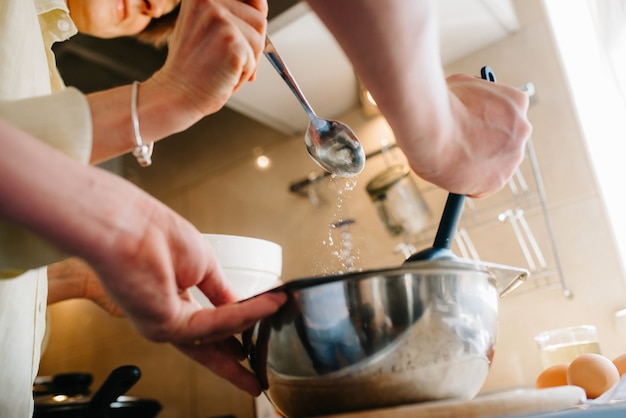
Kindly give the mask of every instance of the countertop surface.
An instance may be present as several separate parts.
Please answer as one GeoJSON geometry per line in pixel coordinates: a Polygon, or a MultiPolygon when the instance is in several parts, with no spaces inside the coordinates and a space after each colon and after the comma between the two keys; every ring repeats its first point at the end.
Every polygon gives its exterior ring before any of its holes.
{"type": "Polygon", "coordinates": [[[622,380],[596,400],[588,400],[583,389],[579,387],[570,385],[543,389],[527,388],[521,388],[497,392],[482,394],[471,400],[460,400],[456,399],[426,402],[326,416],[326,418],[486,418],[626,418],[626,375],[622,380]]]}
{"type": "Polygon", "coordinates": [[[604,418],[622,417],[626,417],[626,376],[623,376],[621,380],[610,389],[598,398],[591,401],[583,401],[584,405],[580,405],[572,408],[565,408],[556,412],[544,413],[534,413],[530,415],[524,415],[515,418],[591,418],[601,417],[604,418]]]}
{"type": "Polygon", "coordinates": [[[626,401],[620,401],[620,402],[613,404],[598,406],[593,406],[586,409],[580,409],[574,408],[555,412],[536,414],[516,416],[516,418],[594,418],[615,418],[620,417],[622,418],[626,417],[626,401]]]}
{"type": "Polygon", "coordinates": [[[531,414],[535,414],[567,409],[580,406],[585,398],[585,393],[583,389],[575,386],[562,386],[548,389],[519,389],[482,395],[470,400],[445,400],[419,403],[379,409],[355,412],[330,416],[325,418],[416,418],[471,418],[516,417],[531,414]]]}

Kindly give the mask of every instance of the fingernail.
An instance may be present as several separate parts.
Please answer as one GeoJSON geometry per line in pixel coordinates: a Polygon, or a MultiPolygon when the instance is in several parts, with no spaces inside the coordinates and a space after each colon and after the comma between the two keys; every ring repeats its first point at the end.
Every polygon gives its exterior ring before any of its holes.
{"type": "Polygon", "coordinates": [[[268,292],[267,294],[271,296],[275,301],[279,301],[281,304],[285,301],[287,297],[286,293],[282,292],[268,292]]]}

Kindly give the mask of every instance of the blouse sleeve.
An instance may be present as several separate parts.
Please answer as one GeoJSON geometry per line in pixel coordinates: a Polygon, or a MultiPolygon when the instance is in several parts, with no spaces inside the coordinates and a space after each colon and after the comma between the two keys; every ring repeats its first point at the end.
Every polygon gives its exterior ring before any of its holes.
{"type": "Polygon", "coordinates": [[[0,101],[0,117],[8,121],[71,157],[86,164],[90,158],[92,143],[92,127],[90,111],[86,97],[76,88],[70,87],[54,94],[19,100],[5,101],[0,101]]]}
{"type": "MultiPolygon", "coordinates": [[[[90,158],[92,139],[92,127],[90,111],[86,97],[75,88],[68,88],[58,93],[15,101],[0,101],[0,117],[12,123],[18,127],[77,160],[87,164],[90,158]]],[[[18,226],[0,220],[0,278],[14,277],[30,269],[43,266],[62,259],[66,256],[35,235],[18,226]]],[[[61,187],[63,186],[52,184],[48,187],[61,187]]],[[[37,175],[35,168],[32,175],[37,175]]]]}

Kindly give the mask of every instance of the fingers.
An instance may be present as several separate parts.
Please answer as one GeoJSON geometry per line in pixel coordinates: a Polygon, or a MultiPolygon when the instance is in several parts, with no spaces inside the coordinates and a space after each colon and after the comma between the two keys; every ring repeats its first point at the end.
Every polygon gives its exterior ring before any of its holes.
{"type": "Polygon", "coordinates": [[[231,95],[246,82],[253,79],[263,50],[267,21],[266,17],[267,7],[266,1],[256,0],[246,3],[239,0],[185,0],[181,6],[181,10],[169,47],[167,60],[162,68],[152,77],[161,87],[183,99],[190,112],[198,111],[204,116],[220,110],[231,95]]]}
{"type": "Polygon", "coordinates": [[[228,303],[236,302],[237,299],[228,283],[228,280],[213,252],[210,250],[211,263],[213,263],[214,267],[212,274],[208,276],[201,282],[197,284],[198,289],[210,300],[213,305],[218,306],[228,303]]]}
{"type": "Polygon", "coordinates": [[[219,341],[242,332],[251,327],[260,319],[268,316],[277,311],[280,306],[286,301],[286,295],[282,293],[276,293],[270,292],[243,302],[225,305],[217,308],[209,308],[195,311],[186,325],[182,334],[177,335],[176,340],[183,343],[200,339],[205,342],[212,342],[219,341]]]}
{"type": "Polygon", "coordinates": [[[217,259],[213,250],[208,242],[203,238],[201,234],[195,234],[197,240],[195,248],[199,248],[201,253],[193,253],[184,247],[180,252],[183,259],[182,264],[191,269],[194,265],[197,269],[193,269],[184,274],[177,275],[177,284],[180,289],[187,289],[195,285],[211,302],[215,306],[236,302],[237,300],[230,287],[226,276],[217,259]],[[197,261],[204,260],[200,263],[197,261]]]}
{"type": "Polygon", "coordinates": [[[226,0],[229,10],[233,16],[233,22],[238,28],[244,36],[250,47],[245,69],[242,73],[238,84],[234,87],[233,91],[237,91],[245,82],[254,80],[256,74],[257,66],[262,54],[265,43],[264,41],[267,27],[267,13],[268,9],[266,1],[254,0],[249,1],[233,0],[226,0]]]}
{"type": "Polygon", "coordinates": [[[450,140],[446,141],[446,153],[450,161],[454,161],[454,167],[439,167],[438,173],[450,173],[447,175],[426,179],[446,189],[473,197],[485,197],[500,190],[512,176],[524,157],[525,145],[532,130],[527,114],[529,103],[528,97],[521,91],[511,87],[470,76],[457,74],[447,77],[452,114],[455,129],[451,130],[450,140]]]}
{"type": "Polygon", "coordinates": [[[254,374],[244,367],[240,362],[245,358],[241,344],[233,337],[224,341],[216,343],[203,343],[199,345],[189,344],[176,344],[175,347],[185,354],[199,363],[206,367],[220,377],[229,381],[237,387],[253,396],[258,396],[261,392],[261,388],[259,383],[254,374]]]}
{"type": "Polygon", "coordinates": [[[237,387],[253,396],[258,396],[261,392],[261,386],[256,376],[240,363],[247,357],[240,342],[231,335],[240,333],[253,326],[259,319],[267,316],[276,311],[286,300],[286,295],[282,293],[267,293],[244,302],[224,306],[214,309],[206,309],[196,312],[186,330],[186,338],[173,345],[181,351],[219,376],[231,382],[237,387]]]}
{"type": "MultiPolygon", "coordinates": [[[[257,32],[249,34],[246,37],[249,41],[252,47],[255,65],[253,71],[248,75],[246,79],[242,76],[241,83],[235,90],[235,92],[244,81],[255,81],[257,66],[263,52],[265,44],[265,38],[267,27],[268,4],[266,0],[245,0],[244,2],[246,6],[260,12],[258,13],[254,13],[252,18],[246,16],[242,17],[245,22],[248,22],[248,26],[244,26],[244,28],[251,27],[257,32]],[[262,15],[262,20],[257,18],[262,15]],[[257,36],[258,34],[262,36],[257,36]]],[[[246,15],[250,15],[249,9],[246,9],[246,15]]],[[[235,2],[240,3],[240,0],[235,0],[235,2]]]]}
{"type": "Polygon", "coordinates": [[[267,18],[269,8],[267,0],[230,0],[233,1],[242,2],[251,7],[252,7],[257,10],[266,18],[267,18]]]}
{"type": "Polygon", "coordinates": [[[219,306],[230,303],[236,302],[237,298],[228,284],[227,279],[221,279],[219,280],[213,277],[209,280],[205,280],[197,285],[198,289],[209,299],[214,306],[219,306]]]}
{"type": "Polygon", "coordinates": [[[178,335],[174,346],[188,356],[209,369],[219,376],[231,382],[237,387],[253,396],[258,396],[261,392],[261,386],[256,376],[240,363],[247,357],[241,344],[233,335],[241,333],[255,325],[258,320],[274,313],[288,299],[284,293],[274,293],[270,292],[243,302],[230,304],[215,308],[210,308],[198,310],[193,313],[182,334],[178,335]]]}

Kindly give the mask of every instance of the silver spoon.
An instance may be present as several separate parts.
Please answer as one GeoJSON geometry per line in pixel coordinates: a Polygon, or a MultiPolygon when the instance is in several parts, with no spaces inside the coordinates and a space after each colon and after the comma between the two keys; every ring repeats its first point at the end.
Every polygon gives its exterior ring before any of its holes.
{"type": "Polygon", "coordinates": [[[305,136],[305,142],[307,150],[315,162],[328,172],[343,177],[354,177],[363,170],[366,157],[363,149],[355,133],[346,125],[338,121],[322,119],[315,114],[299,87],[268,37],[266,39],[264,54],[292,91],[304,109],[310,121],[305,136]]]}

